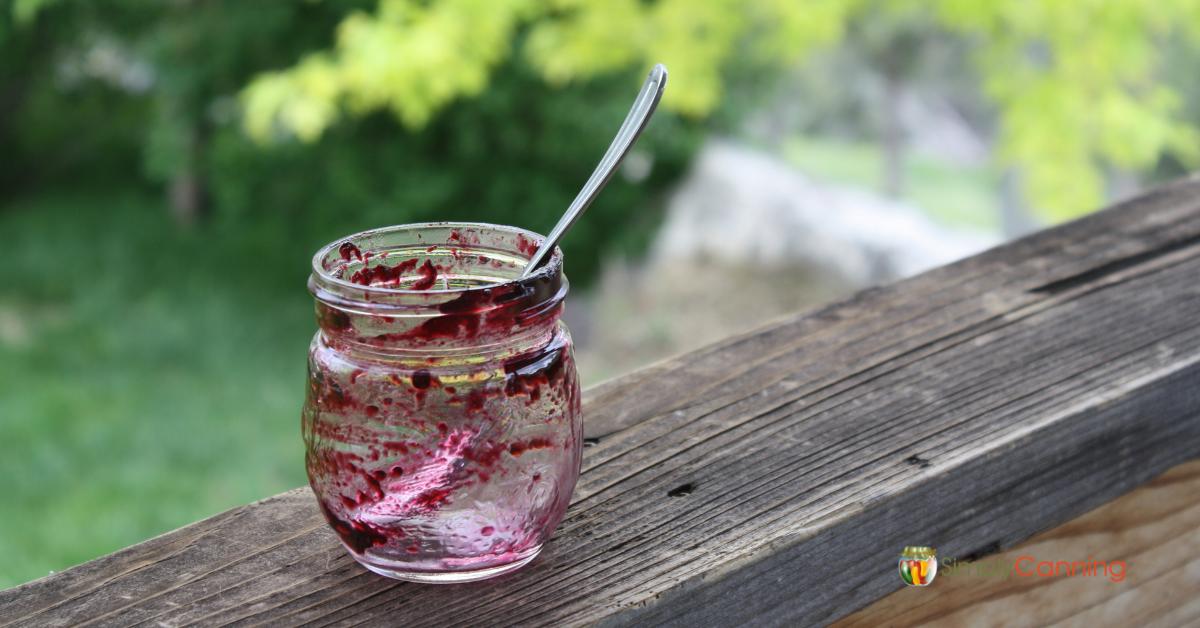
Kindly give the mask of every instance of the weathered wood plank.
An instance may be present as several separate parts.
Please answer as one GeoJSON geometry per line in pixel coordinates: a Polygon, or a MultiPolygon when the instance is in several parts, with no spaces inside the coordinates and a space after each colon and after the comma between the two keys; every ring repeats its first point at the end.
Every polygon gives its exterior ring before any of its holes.
{"type": "Polygon", "coordinates": [[[412,625],[702,623],[794,624],[833,621],[902,586],[894,571],[898,548],[929,543],[948,556],[1008,547],[1130,490],[1174,465],[1200,454],[1200,180],[1186,180],[1077,222],[676,358],[589,390],[585,407],[591,446],[570,513],[541,557],[522,572],[490,582],[440,587],[395,583],[366,573],[343,554],[303,489],[238,509],[42,580],[0,593],[0,620],[20,624],[145,624],[309,622],[319,625],[386,622],[412,625]]]}
{"type": "MultiPolygon", "coordinates": [[[[1151,625],[1176,626],[1200,623],[1200,495],[1200,460],[1173,469],[1131,493],[997,555],[980,558],[989,570],[948,577],[939,575],[931,588],[904,588],[835,623],[838,628],[888,626],[1025,625],[1151,625]],[[1002,569],[1010,573],[1017,559],[1026,556],[1041,560],[1122,560],[1129,567],[1119,583],[1100,577],[996,577],[1002,569]]],[[[1027,574],[1031,565],[1027,562],[1022,565],[1027,574]]]]}

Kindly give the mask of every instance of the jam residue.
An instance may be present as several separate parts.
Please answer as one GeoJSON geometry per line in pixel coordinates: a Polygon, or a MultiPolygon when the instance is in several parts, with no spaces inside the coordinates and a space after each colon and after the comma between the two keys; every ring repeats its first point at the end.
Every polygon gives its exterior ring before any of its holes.
{"type": "MultiPolygon", "coordinates": [[[[578,384],[572,362],[569,336],[557,325],[565,285],[559,273],[541,273],[533,278],[465,290],[451,298],[437,291],[411,298],[429,299],[407,312],[408,300],[381,307],[365,291],[345,297],[353,302],[318,299],[317,316],[322,332],[313,346],[305,421],[309,476],[324,516],[351,552],[398,560],[429,559],[451,542],[424,536],[439,525],[462,531],[490,556],[520,551],[541,542],[561,517],[577,475],[580,445],[578,384]],[[472,503],[485,501],[500,508],[483,517],[469,511],[472,503]],[[505,347],[473,354],[472,347],[505,347]],[[473,517],[458,526],[451,519],[473,517]],[[395,346],[409,353],[387,351],[395,346]]],[[[421,252],[406,259],[361,249],[349,240],[337,247],[340,269],[354,285],[427,291],[499,261],[481,253],[479,233],[466,229],[449,232],[446,242],[416,249],[421,252]]],[[[521,254],[533,255],[539,242],[521,234],[514,243],[521,254]]]]}

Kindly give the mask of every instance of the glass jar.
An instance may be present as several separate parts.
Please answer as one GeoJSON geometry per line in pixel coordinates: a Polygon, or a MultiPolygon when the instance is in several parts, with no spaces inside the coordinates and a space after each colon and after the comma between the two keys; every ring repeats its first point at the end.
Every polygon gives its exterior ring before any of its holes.
{"type": "Polygon", "coordinates": [[[302,418],[308,478],[325,516],[353,557],[371,571],[398,579],[431,582],[460,582],[491,577],[519,568],[534,558],[564,515],[580,471],[582,444],[580,394],[570,336],[560,317],[568,287],[560,249],[530,278],[519,277],[542,237],[517,228],[473,223],[428,223],[366,231],[323,247],[314,257],[309,289],[315,297],[318,329],[310,348],[308,392],[302,418]]]}

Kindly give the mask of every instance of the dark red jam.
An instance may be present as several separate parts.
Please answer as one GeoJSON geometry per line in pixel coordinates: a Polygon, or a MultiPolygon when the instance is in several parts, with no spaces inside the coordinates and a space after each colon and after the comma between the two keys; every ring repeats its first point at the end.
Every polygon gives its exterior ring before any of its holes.
{"type": "Polygon", "coordinates": [[[559,319],[566,288],[559,255],[529,279],[517,280],[525,260],[536,251],[540,237],[508,228],[473,225],[420,225],[363,233],[327,247],[316,257],[310,287],[317,299],[318,332],[310,350],[308,393],[303,415],[309,479],[326,519],[358,561],[378,573],[407,579],[471,579],[531,560],[562,518],[578,475],[582,442],[579,387],[568,332],[559,319]]]}

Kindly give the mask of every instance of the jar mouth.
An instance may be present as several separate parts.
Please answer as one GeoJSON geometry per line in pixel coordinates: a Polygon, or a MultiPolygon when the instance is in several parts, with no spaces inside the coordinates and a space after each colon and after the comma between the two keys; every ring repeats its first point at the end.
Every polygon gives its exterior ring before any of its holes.
{"type": "Polygon", "coordinates": [[[561,249],[557,245],[545,264],[525,278],[520,276],[544,239],[543,235],[517,227],[477,222],[457,222],[444,221],[396,225],[358,232],[331,242],[318,250],[312,259],[312,292],[330,292],[336,295],[360,295],[363,300],[384,303],[427,298],[452,297],[469,293],[543,284],[561,277],[563,262],[561,249]],[[432,264],[432,259],[443,259],[450,268],[432,264]],[[399,265],[388,265],[389,257],[392,261],[401,260],[399,265]],[[420,266],[414,260],[428,262],[420,266]]]}

